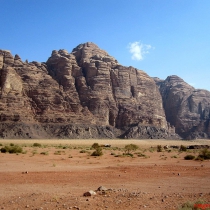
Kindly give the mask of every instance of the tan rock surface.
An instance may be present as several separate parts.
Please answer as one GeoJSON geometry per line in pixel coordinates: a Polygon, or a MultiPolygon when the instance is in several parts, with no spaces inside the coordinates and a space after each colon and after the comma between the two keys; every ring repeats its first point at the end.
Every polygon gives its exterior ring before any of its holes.
{"type": "Polygon", "coordinates": [[[162,81],[156,79],[157,85],[159,86],[163,101],[163,105],[165,110],[166,116],[167,121],[176,128],[176,132],[184,138],[190,139],[199,138],[210,138],[210,92],[206,90],[199,89],[195,89],[180,78],[174,75],[173,76],[169,76],[166,80],[162,81]]]}
{"type": "MultiPolygon", "coordinates": [[[[177,124],[170,118],[176,117],[177,112],[170,113],[171,106],[173,107],[173,101],[178,98],[187,96],[188,92],[192,91],[192,87],[188,85],[181,91],[182,85],[174,86],[177,93],[172,96],[170,102],[165,103],[163,108],[162,98],[158,88],[153,79],[147,75],[144,71],[131,67],[126,67],[119,64],[117,60],[93,43],[87,42],[88,43],[78,45],[71,53],[65,50],[54,50],[46,63],[32,62],[23,62],[19,55],[12,56],[10,52],[5,50],[0,50],[0,137],[7,138],[40,138],[44,137],[57,138],[111,138],[115,137],[130,138],[179,138],[166,120],[164,108],[172,117],[167,117],[167,119],[176,129],[180,133],[182,125],[190,131],[196,123],[189,123],[187,126],[187,117],[184,124],[177,124]]],[[[209,119],[209,108],[205,108],[208,102],[209,92],[199,91],[199,95],[196,91],[194,94],[186,103],[191,104],[190,109],[195,110],[200,108],[203,118],[209,119]],[[196,94],[201,98],[197,98],[196,94]],[[201,106],[199,104],[202,99],[201,106]]],[[[186,109],[179,110],[179,115],[185,116],[190,113],[189,118],[197,122],[200,115],[195,111],[191,111],[186,113],[186,109]]]]}

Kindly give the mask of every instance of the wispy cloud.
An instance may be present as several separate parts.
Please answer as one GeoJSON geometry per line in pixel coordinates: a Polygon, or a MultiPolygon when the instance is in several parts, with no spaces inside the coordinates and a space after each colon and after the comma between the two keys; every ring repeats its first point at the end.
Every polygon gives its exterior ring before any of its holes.
{"type": "Polygon", "coordinates": [[[128,49],[129,47],[129,51],[132,55],[132,60],[135,60],[140,61],[144,59],[144,55],[149,53],[149,50],[153,47],[150,45],[144,44],[138,41],[131,43],[129,43],[128,49]]]}

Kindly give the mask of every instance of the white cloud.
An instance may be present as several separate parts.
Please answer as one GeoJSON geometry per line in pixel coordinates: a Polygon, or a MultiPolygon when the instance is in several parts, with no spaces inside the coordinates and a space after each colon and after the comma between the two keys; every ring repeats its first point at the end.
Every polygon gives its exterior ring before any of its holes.
{"type": "Polygon", "coordinates": [[[132,55],[132,60],[136,60],[139,61],[144,59],[144,55],[149,53],[149,50],[153,47],[150,45],[144,44],[140,42],[132,42],[134,43],[129,43],[128,49],[129,47],[129,51],[132,55]]]}

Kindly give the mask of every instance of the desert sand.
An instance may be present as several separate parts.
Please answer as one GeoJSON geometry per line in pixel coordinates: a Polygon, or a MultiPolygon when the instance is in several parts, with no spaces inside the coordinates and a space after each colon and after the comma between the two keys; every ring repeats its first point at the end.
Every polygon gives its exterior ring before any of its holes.
{"type": "Polygon", "coordinates": [[[198,150],[192,150],[185,152],[180,152],[176,149],[170,149],[171,151],[156,152],[156,145],[197,145],[201,144],[210,145],[210,140],[179,141],[163,140],[55,140],[44,140],[0,140],[2,147],[11,143],[19,145],[23,147],[24,154],[18,154],[0,153],[0,209],[81,209],[99,209],[170,209],[179,209],[185,202],[195,202],[199,200],[210,205],[210,161],[183,160],[186,154],[191,154],[196,156],[199,152],[198,150]],[[90,149],[91,145],[96,142],[100,144],[111,144],[111,148],[103,148],[103,155],[99,157],[95,157],[90,155],[94,150],[90,149]],[[139,149],[133,153],[133,157],[127,156],[122,156],[124,146],[131,143],[139,146],[139,149]],[[88,197],[83,196],[84,193],[90,190],[96,191],[101,185],[108,189],[106,192],[99,192],[95,195],[88,197]],[[40,143],[42,147],[35,147],[31,146],[36,142],[40,143]],[[139,158],[138,154],[145,154],[139,158]]]}

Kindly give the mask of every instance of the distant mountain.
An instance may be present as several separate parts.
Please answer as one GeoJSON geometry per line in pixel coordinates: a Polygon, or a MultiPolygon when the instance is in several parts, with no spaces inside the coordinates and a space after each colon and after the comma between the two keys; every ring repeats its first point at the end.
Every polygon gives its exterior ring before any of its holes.
{"type": "Polygon", "coordinates": [[[173,75],[174,76],[170,76],[165,80],[161,80],[154,78],[155,81],[159,89],[162,96],[164,111],[165,109],[166,119],[167,121],[176,128],[176,132],[181,136],[186,139],[205,138],[210,138],[210,92],[206,90],[196,89],[191,86],[185,82],[177,76],[173,75]]]}
{"type": "Polygon", "coordinates": [[[45,63],[33,62],[23,62],[18,55],[12,56],[10,51],[0,50],[0,138],[127,138],[135,138],[139,139],[152,138],[177,139],[181,137],[186,138],[210,138],[209,113],[210,103],[210,92],[202,90],[196,90],[187,84],[181,79],[176,76],[169,77],[165,80],[161,80],[149,77],[145,72],[131,67],[126,67],[119,64],[117,60],[93,43],[89,42],[84,44],[79,44],[70,54],[65,50],[53,51],[50,57],[45,63]]]}

